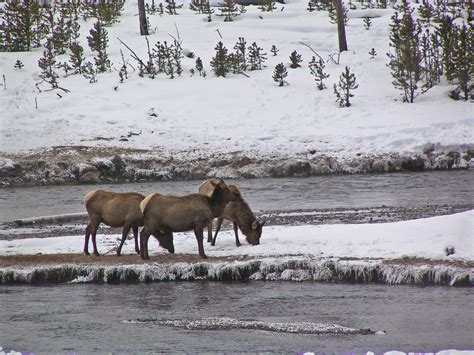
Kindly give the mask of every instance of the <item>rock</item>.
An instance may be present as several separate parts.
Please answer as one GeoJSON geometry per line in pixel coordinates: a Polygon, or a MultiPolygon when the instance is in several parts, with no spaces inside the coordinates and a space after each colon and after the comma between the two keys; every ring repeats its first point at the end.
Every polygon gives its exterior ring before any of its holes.
{"type": "Polygon", "coordinates": [[[100,183],[101,181],[100,176],[100,172],[98,171],[87,171],[79,177],[79,181],[82,183],[100,183]]]}

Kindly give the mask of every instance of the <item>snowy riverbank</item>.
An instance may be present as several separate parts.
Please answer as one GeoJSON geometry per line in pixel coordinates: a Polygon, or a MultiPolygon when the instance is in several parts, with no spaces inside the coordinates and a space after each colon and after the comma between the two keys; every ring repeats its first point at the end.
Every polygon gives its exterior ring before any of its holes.
{"type": "MultiPolygon", "coordinates": [[[[175,255],[170,255],[159,247],[155,240],[150,240],[151,262],[144,262],[136,256],[125,256],[126,260],[115,256],[83,257],[79,262],[75,256],[82,250],[83,236],[22,239],[0,242],[0,283],[97,282],[143,282],[181,280],[220,280],[253,279],[265,280],[367,282],[394,284],[406,284],[474,286],[474,251],[472,237],[474,210],[462,213],[394,223],[290,226],[271,226],[265,227],[261,246],[251,246],[245,243],[239,248],[235,247],[232,231],[222,232],[215,247],[205,246],[210,260],[200,260],[194,257],[198,250],[193,233],[175,233],[175,255]],[[36,262],[20,263],[21,256],[34,255],[36,262]],[[55,255],[62,255],[60,262],[54,262],[55,255]],[[77,261],[68,263],[67,254],[77,261]],[[42,257],[50,262],[41,262],[42,257]]],[[[115,251],[118,235],[98,235],[98,250],[103,253],[115,251]]],[[[129,241],[122,251],[126,254],[133,254],[133,243],[129,241]]]]}

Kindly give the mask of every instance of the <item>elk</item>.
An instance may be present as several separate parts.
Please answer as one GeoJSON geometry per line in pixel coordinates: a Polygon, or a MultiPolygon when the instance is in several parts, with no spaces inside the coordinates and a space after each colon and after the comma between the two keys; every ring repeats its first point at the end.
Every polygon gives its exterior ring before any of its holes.
{"type": "Polygon", "coordinates": [[[198,251],[201,258],[208,258],[204,252],[203,239],[203,231],[215,216],[222,214],[227,203],[234,199],[234,197],[222,179],[211,179],[209,185],[204,194],[197,193],[184,196],[173,196],[163,195],[156,193],[149,195],[139,204],[144,217],[144,227],[140,234],[140,254],[143,259],[149,259],[148,248],[148,240],[151,234],[158,239],[161,245],[168,246],[168,251],[174,254],[173,236],[173,232],[181,232],[193,230],[197,240],[198,246],[198,251]]]}
{"type": "MultiPolygon", "coordinates": [[[[248,204],[244,199],[238,187],[234,185],[228,185],[228,188],[235,197],[234,201],[229,202],[226,206],[222,215],[214,217],[218,217],[214,238],[212,238],[212,220],[208,226],[208,242],[211,242],[211,246],[215,246],[217,236],[224,219],[232,221],[235,237],[236,246],[240,247],[241,245],[238,234],[238,229],[240,229],[245,236],[248,243],[252,245],[258,245],[261,237],[262,231],[265,221],[258,222],[254,214],[248,204]]],[[[203,184],[200,189],[200,194],[203,184]]]]}
{"type": "Polygon", "coordinates": [[[143,225],[143,217],[139,206],[141,201],[146,197],[142,194],[130,192],[126,193],[119,193],[101,190],[90,191],[85,195],[84,201],[90,221],[86,228],[84,247],[84,254],[90,255],[88,249],[90,235],[92,235],[92,241],[94,253],[97,257],[99,255],[96,244],[96,235],[100,222],[112,227],[123,227],[121,243],[117,250],[117,255],[120,256],[122,247],[131,228],[134,235],[136,254],[140,253],[138,242],[138,228],[143,225]]]}

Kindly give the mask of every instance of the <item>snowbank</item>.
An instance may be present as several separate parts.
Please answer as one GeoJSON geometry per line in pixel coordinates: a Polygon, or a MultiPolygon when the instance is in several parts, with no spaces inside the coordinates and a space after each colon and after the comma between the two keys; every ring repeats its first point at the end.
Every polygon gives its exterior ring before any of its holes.
{"type": "MultiPolygon", "coordinates": [[[[217,262],[205,261],[194,263],[160,263],[160,254],[165,253],[154,240],[150,240],[149,245],[152,259],[150,263],[130,265],[76,265],[72,264],[31,267],[5,267],[0,270],[0,283],[88,282],[146,282],[172,280],[195,280],[199,279],[216,280],[254,279],[259,280],[370,282],[393,284],[432,284],[472,286],[474,282],[474,271],[472,267],[474,252],[472,236],[474,216],[474,210],[459,214],[393,223],[377,224],[303,226],[265,226],[261,246],[244,245],[239,248],[235,248],[233,234],[229,231],[221,233],[215,247],[206,246],[206,253],[212,257],[232,257],[234,261],[217,262]],[[453,254],[446,253],[451,247],[453,254]]],[[[0,255],[78,253],[82,250],[83,236],[0,241],[0,255]]],[[[175,233],[175,251],[180,254],[197,254],[197,247],[194,235],[190,233],[175,233]]],[[[115,250],[118,235],[99,235],[98,246],[100,252],[115,250]]],[[[124,246],[122,253],[134,253],[132,242],[124,246]]]]}

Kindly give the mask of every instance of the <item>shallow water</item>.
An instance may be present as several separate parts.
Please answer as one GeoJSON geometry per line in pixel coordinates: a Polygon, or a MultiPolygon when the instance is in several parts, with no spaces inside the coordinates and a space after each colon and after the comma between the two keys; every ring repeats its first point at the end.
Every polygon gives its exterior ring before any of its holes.
{"type": "Polygon", "coordinates": [[[44,353],[87,352],[231,352],[294,352],[311,351],[363,353],[370,350],[378,353],[391,350],[414,351],[438,351],[444,349],[474,349],[472,330],[474,311],[472,307],[473,290],[464,288],[355,285],[250,281],[226,283],[200,282],[169,282],[133,285],[69,285],[33,287],[8,286],[0,288],[0,344],[4,349],[44,353]],[[253,330],[188,330],[150,323],[136,324],[126,321],[141,319],[187,319],[196,320],[208,317],[229,317],[239,320],[256,320],[266,322],[314,322],[387,331],[387,335],[332,335],[292,334],[253,330]]]}
{"type": "MultiPolygon", "coordinates": [[[[280,178],[237,180],[227,180],[227,182],[238,185],[254,211],[271,210],[348,208],[378,207],[383,205],[401,207],[431,205],[461,205],[474,203],[474,169],[469,170],[439,171],[371,175],[328,175],[305,178],[280,178]]],[[[146,194],[156,192],[179,195],[197,192],[201,181],[171,181],[125,184],[101,185],[79,185],[0,189],[0,222],[7,222],[22,218],[80,212],[84,212],[83,197],[87,192],[96,189],[103,189],[121,192],[134,191],[146,194]]]]}

